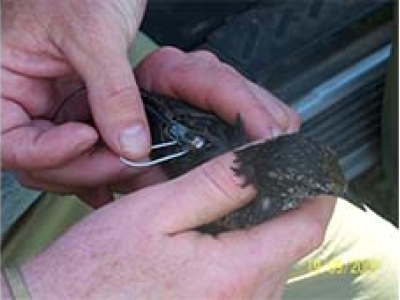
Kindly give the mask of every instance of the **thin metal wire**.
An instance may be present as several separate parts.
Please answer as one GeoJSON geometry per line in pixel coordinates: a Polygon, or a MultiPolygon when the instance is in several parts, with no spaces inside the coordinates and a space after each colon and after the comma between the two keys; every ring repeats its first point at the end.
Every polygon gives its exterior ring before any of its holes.
{"type": "Polygon", "coordinates": [[[175,140],[173,140],[171,141],[162,143],[154,145],[152,145],[151,150],[159,149],[161,148],[165,148],[171,146],[176,145],[179,143],[175,140]]]}
{"type": "MultiPolygon", "coordinates": [[[[122,157],[120,157],[121,162],[131,167],[147,167],[156,165],[182,156],[188,153],[190,149],[182,149],[178,152],[177,152],[158,158],[152,160],[142,161],[132,161],[122,157]]],[[[151,150],[159,149],[177,145],[178,143],[177,141],[173,140],[171,141],[151,146],[151,150]]]]}

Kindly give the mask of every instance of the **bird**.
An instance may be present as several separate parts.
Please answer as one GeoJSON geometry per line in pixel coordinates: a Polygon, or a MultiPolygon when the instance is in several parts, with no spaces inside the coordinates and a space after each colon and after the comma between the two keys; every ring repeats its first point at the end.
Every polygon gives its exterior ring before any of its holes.
{"type": "MultiPolygon", "coordinates": [[[[181,99],[177,99],[141,89],[141,94],[149,122],[153,142],[165,142],[173,139],[177,141],[179,145],[187,150],[187,154],[178,158],[164,162],[162,166],[165,173],[171,178],[179,176],[214,157],[229,151],[233,151],[235,158],[233,169],[235,175],[242,178],[243,186],[252,185],[256,192],[255,197],[247,204],[215,221],[197,228],[200,232],[216,234],[226,231],[246,228],[257,225],[286,211],[297,208],[304,200],[321,195],[329,195],[337,197],[346,197],[348,184],[335,151],[311,137],[304,136],[301,132],[286,134],[271,139],[250,142],[246,135],[240,115],[238,115],[234,124],[229,124],[216,115],[193,106],[181,99]],[[190,142],[197,139],[202,141],[199,147],[192,147],[190,142]]],[[[349,197],[347,200],[363,208],[359,201],[349,197]]]]}

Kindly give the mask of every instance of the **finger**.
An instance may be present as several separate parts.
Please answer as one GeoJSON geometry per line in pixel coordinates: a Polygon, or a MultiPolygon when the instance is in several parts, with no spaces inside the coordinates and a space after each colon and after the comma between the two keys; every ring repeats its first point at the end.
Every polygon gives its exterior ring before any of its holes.
{"type": "Polygon", "coordinates": [[[58,105],[59,98],[55,96],[55,91],[53,88],[51,81],[45,78],[37,78],[24,76],[8,69],[4,67],[2,71],[1,83],[2,87],[2,98],[8,99],[12,99],[13,102],[24,108],[25,112],[29,114],[32,117],[39,117],[50,116],[54,109],[58,105]]]}
{"type": "Polygon", "coordinates": [[[136,77],[140,85],[146,89],[189,101],[194,105],[208,111],[212,111],[231,123],[235,122],[238,112],[242,116],[245,128],[251,137],[271,137],[273,128],[278,126],[273,117],[263,106],[248,87],[244,78],[232,69],[221,63],[214,63],[212,58],[204,59],[198,56],[204,56],[204,53],[189,55],[185,54],[174,48],[166,47],[149,55],[139,66],[135,71],[136,77]]]}
{"type": "Polygon", "coordinates": [[[45,170],[39,170],[30,172],[30,176],[37,181],[48,183],[52,183],[67,186],[76,186],[82,188],[89,188],[95,186],[109,185],[115,182],[133,177],[143,171],[142,169],[129,167],[125,166],[119,159],[120,158],[105,148],[101,148],[94,151],[89,151],[63,165],[56,168],[49,168],[45,170]]]}
{"type": "Polygon", "coordinates": [[[286,133],[293,133],[299,130],[300,126],[300,118],[299,114],[290,108],[280,101],[272,94],[266,90],[256,84],[252,82],[247,80],[247,84],[259,100],[272,115],[282,130],[281,132],[276,132],[275,136],[286,133]]]}
{"type": "Polygon", "coordinates": [[[18,127],[14,127],[2,133],[2,156],[3,168],[8,169],[37,169],[54,167],[62,164],[79,155],[94,145],[97,140],[97,134],[94,129],[89,126],[78,123],[68,123],[63,125],[55,126],[51,123],[47,121],[34,121],[18,127]]]}
{"type": "Polygon", "coordinates": [[[95,187],[83,189],[78,186],[66,186],[61,184],[57,184],[53,182],[47,182],[42,180],[38,180],[33,177],[31,177],[29,173],[25,172],[17,172],[17,178],[21,185],[27,188],[37,190],[41,190],[58,194],[65,195],[69,195],[74,194],[78,196],[81,200],[89,205],[94,208],[98,208],[110,202],[114,199],[111,191],[104,185],[99,187],[95,187]]]}
{"type": "Polygon", "coordinates": [[[251,229],[224,233],[220,234],[217,238],[223,242],[228,252],[237,257],[248,257],[248,263],[254,266],[263,266],[271,268],[275,266],[280,269],[283,266],[287,266],[296,261],[320,246],[323,240],[326,228],[332,215],[335,204],[335,198],[328,196],[322,196],[312,199],[306,199],[299,208],[285,213],[251,229]]]}
{"type": "Polygon", "coordinates": [[[101,149],[94,152],[87,153],[57,168],[50,168],[26,173],[29,175],[31,186],[37,189],[47,189],[51,187],[53,191],[76,191],[79,189],[89,189],[95,186],[110,186],[114,192],[127,193],[166,181],[168,178],[164,173],[160,167],[153,167],[144,169],[128,167],[121,163],[117,157],[105,149],[101,149]],[[35,185],[31,185],[33,180],[35,185]]]}
{"type": "Polygon", "coordinates": [[[214,64],[221,63],[218,57],[211,52],[206,50],[198,50],[191,52],[190,55],[197,57],[203,60],[209,62],[207,63],[214,64]]]}
{"type": "Polygon", "coordinates": [[[255,193],[254,189],[249,186],[243,187],[243,178],[237,177],[232,169],[233,166],[234,154],[229,153],[210,161],[174,180],[158,186],[159,187],[154,193],[154,197],[158,197],[158,201],[148,203],[152,205],[156,222],[158,227],[167,234],[171,234],[194,228],[212,221],[243,205],[250,200],[255,193]],[[160,189],[162,189],[162,197],[160,197],[160,189]]]}
{"type": "Polygon", "coordinates": [[[67,187],[63,185],[39,181],[34,178],[30,176],[29,172],[17,172],[16,174],[18,182],[24,187],[35,190],[46,191],[61,194],[70,194],[77,190],[77,188],[69,186],[67,187]]]}
{"type": "Polygon", "coordinates": [[[273,138],[284,133],[289,133],[298,132],[300,125],[300,118],[297,112],[296,112],[287,106],[268,91],[254,83],[243,77],[231,66],[220,62],[217,56],[212,53],[211,51],[199,50],[190,53],[190,55],[195,56],[212,65],[223,65],[225,70],[232,73],[235,76],[242,78],[254,96],[264,107],[269,118],[273,118],[278,126],[272,127],[272,132],[273,138]]]}
{"type": "Polygon", "coordinates": [[[127,55],[127,47],[101,45],[96,51],[92,51],[90,56],[86,55],[82,57],[82,53],[75,53],[69,54],[75,66],[85,81],[88,91],[88,96],[91,109],[95,122],[99,129],[102,137],[109,147],[119,155],[125,157],[132,159],[142,158],[148,154],[150,150],[150,136],[146,117],[141,99],[127,55]]]}

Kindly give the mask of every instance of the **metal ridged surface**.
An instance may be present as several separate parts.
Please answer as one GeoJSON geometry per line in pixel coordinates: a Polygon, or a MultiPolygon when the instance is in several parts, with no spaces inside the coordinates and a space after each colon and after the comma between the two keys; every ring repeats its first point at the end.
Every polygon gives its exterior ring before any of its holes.
{"type": "Polygon", "coordinates": [[[338,154],[346,174],[347,179],[351,180],[375,164],[379,157],[380,130],[381,124],[381,111],[384,88],[385,72],[391,46],[387,45],[341,73],[318,86],[293,104],[304,120],[302,130],[305,135],[314,137],[333,148],[338,154]]]}
{"type": "Polygon", "coordinates": [[[332,107],[321,114],[312,119],[303,126],[303,132],[307,135],[315,137],[332,147],[342,156],[351,151],[352,145],[361,142],[367,138],[376,138],[376,131],[379,130],[381,115],[381,100],[383,96],[383,77],[379,77],[378,82],[369,83],[371,84],[363,87],[359,90],[354,91],[351,95],[342,99],[332,107]]]}

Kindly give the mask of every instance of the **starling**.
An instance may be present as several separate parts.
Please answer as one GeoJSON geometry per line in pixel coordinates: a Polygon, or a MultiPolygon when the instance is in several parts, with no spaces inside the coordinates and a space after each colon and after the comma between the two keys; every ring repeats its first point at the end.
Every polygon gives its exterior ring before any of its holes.
{"type": "Polygon", "coordinates": [[[228,230],[241,229],[258,224],[288,210],[298,207],[304,199],[321,195],[344,196],[346,192],[347,183],[335,153],[328,147],[322,145],[313,139],[305,137],[299,133],[280,136],[272,140],[248,144],[235,151],[237,167],[233,168],[237,176],[244,177],[244,186],[251,184],[255,189],[257,194],[250,203],[215,222],[202,227],[200,231],[211,233],[217,233],[228,230]]]}
{"type": "Polygon", "coordinates": [[[183,132],[199,136],[204,140],[204,145],[199,149],[195,149],[184,156],[163,164],[163,168],[170,177],[176,177],[212,158],[225,152],[233,150],[236,157],[234,171],[237,176],[244,178],[244,185],[252,184],[257,194],[250,203],[212,223],[203,226],[197,229],[203,232],[215,234],[224,231],[245,228],[256,225],[280,213],[298,207],[304,199],[320,195],[345,196],[347,183],[337,157],[333,150],[311,138],[306,137],[299,133],[283,135],[271,140],[248,143],[240,117],[232,127],[217,116],[194,107],[182,101],[141,90],[151,129],[153,141],[163,142],[171,139],[170,129],[172,124],[177,124],[183,128],[183,132]]]}

